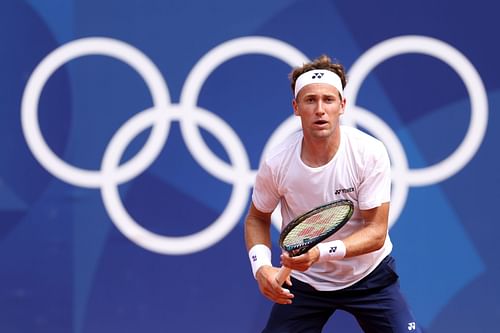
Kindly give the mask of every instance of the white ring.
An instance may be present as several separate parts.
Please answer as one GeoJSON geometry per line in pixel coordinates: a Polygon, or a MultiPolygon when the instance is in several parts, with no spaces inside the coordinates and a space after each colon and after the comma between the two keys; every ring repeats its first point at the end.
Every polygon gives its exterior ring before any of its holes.
{"type": "MultiPolygon", "coordinates": [[[[402,36],[387,40],[376,45],[364,53],[353,65],[349,72],[350,82],[346,89],[346,95],[351,105],[355,105],[356,98],[362,83],[369,73],[380,63],[394,56],[407,53],[420,53],[433,56],[443,61],[454,69],[463,81],[470,96],[471,102],[471,114],[470,123],[465,138],[456,150],[448,157],[434,165],[418,169],[409,169],[406,176],[410,185],[417,186],[424,186],[434,184],[450,177],[463,168],[474,156],[483,140],[486,130],[488,118],[488,102],[485,87],[478,73],[468,59],[457,50],[444,42],[433,38],[421,36],[402,36]]],[[[347,113],[347,117],[356,118],[356,112],[351,114],[347,113]]]]}
{"type": "MultiPolygon", "coordinates": [[[[201,231],[187,236],[175,237],[162,236],[149,231],[138,224],[128,213],[122,203],[118,190],[117,183],[113,176],[119,166],[120,159],[128,144],[142,131],[158,122],[166,122],[170,116],[165,112],[158,112],[150,110],[137,114],[124,124],[113,137],[105,152],[102,164],[102,171],[105,176],[101,191],[104,204],[112,220],[120,231],[133,242],[144,248],[157,253],[176,255],[187,254],[208,248],[226,236],[238,222],[242,212],[246,207],[249,195],[249,187],[244,177],[236,178],[229,202],[220,217],[209,226],[201,231]]],[[[225,147],[231,161],[239,173],[249,169],[248,159],[242,158],[241,146],[223,143],[232,141],[233,132],[227,124],[211,113],[199,108],[190,112],[195,116],[196,122],[216,136],[225,147]]],[[[174,117],[179,117],[182,123],[184,113],[173,112],[174,117]]]]}
{"type": "Polygon", "coordinates": [[[391,206],[389,214],[389,227],[393,226],[403,210],[408,194],[409,185],[406,178],[408,170],[408,163],[404,149],[400,141],[397,136],[387,124],[374,114],[358,106],[353,106],[356,116],[356,120],[362,127],[367,129],[372,134],[384,143],[390,157],[392,166],[391,170],[392,176],[391,206]]]}
{"type": "MultiPolygon", "coordinates": [[[[33,72],[27,84],[22,98],[21,115],[22,127],[28,146],[36,158],[44,168],[60,179],[76,186],[95,188],[99,187],[103,180],[101,172],[81,169],[71,165],[62,160],[50,149],[42,135],[38,119],[38,105],[40,96],[44,86],[52,74],[60,67],[73,59],[87,55],[103,55],[113,57],[126,63],[138,72],[145,81],[152,95],[153,102],[161,111],[165,111],[170,102],[167,86],[160,72],[148,57],[135,48],[123,42],[107,38],[86,38],[70,42],[60,47],[46,56],[33,72]]],[[[130,180],[149,166],[163,146],[169,130],[169,123],[156,123],[143,150],[127,162],[118,171],[120,182],[130,180]]]]}
{"type": "MultiPolygon", "coordinates": [[[[262,54],[271,56],[281,60],[292,66],[296,66],[308,61],[307,57],[299,51],[288,44],[276,39],[265,37],[243,37],[225,42],[216,47],[203,56],[193,68],[187,78],[181,94],[180,103],[184,106],[193,106],[197,104],[202,85],[213,71],[224,62],[234,57],[249,54],[262,54]]],[[[197,127],[190,117],[181,122],[182,134],[187,145],[197,162],[212,174],[218,178],[229,182],[233,182],[236,176],[229,167],[226,162],[222,160],[210,150],[204,141],[197,127]]],[[[249,173],[246,178],[250,185],[253,183],[253,173],[249,173]]]]}

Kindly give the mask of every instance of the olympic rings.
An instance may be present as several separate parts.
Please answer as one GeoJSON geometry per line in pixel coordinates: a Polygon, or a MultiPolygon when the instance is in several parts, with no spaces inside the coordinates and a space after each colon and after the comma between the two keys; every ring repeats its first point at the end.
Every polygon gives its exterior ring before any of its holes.
{"type": "MultiPolygon", "coordinates": [[[[100,189],[105,207],[112,221],[121,232],[134,243],[153,252],[174,255],[188,254],[206,249],[224,238],[240,220],[246,207],[256,171],[251,169],[247,152],[236,132],[222,119],[215,114],[196,106],[203,83],[216,68],[229,59],[246,54],[257,53],[275,57],[293,67],[309,61],[305,55],[285,42],[273,38],[252,36],[234,39],[221,44],[204,55],[189,73],[181,93],[180,103],[176,106],[171,103],[167,85],[160,72],[151,60],[139,50],[123,42],[108,38],[83,38],[63,45],[46,56],[35,69],[28,81],[22,98],[21,111],[22,129],[30,150],[45,169],[59,179],[76,186],[100,189]],[[112,57],[122,61],[138,72],[151,92],[154,106],[133,116],[114,134],[104,153],[100,170],[85,170],[68,164],[55,155],[42,136],[38,120],[38,105],[42,89],[52,74],[71,59],[87,55],[102,55],[112,57]],[[140,226],[126,211],[118,191],[118,185],[131,180],[150,166],[158,156],[166,142],[170,126],[172,121],[179,121],[183,139],[194,158],[209,174],[234,186],[227,205],[218,218],[202,231],[183,237],[170,237],[156,234],[140,226]],[[119,165],[123,153],[132,140],[148,127],[152,127],[151,133],[143,148],[132,158],[123,165],[119,165]],[[230,163],[226,163],[211,151],[202,138],[198,125],[210,132],[221,142],[229,157],[230,163]]],[[[393,164],[393,193],[390,221],[391,225],[396,221],[405,204],[409,186],[423,186],[433,184],[452,176],[467,164],[476,152],[484,137],[488,115],[486,92],[479,76],[470,62],[455,49],[441,41],[421,36],[404,36],[384,41],[364,53],[350,69],[350,82],[345,94],[351,106],[344,121],[362,125],[386,144],[393,164]],[[375,66],[393,56],[411,52],[424,53],[438,58],[449,64],[464,81],[471,100],[471,122],[463,142],[451,156],[436,165],[414,170],[409,168],[403,146],[396,135],[386,123],[369,111],[355,105],[356,97],[364,79],[375,66]]],[[[301,127],[295,116],[290,116],[278,127],[267,141],[262,154],[292,132],[301,127]]],[[[273,215],[273,224],[280,229],[279,212],[273,215]]]]}

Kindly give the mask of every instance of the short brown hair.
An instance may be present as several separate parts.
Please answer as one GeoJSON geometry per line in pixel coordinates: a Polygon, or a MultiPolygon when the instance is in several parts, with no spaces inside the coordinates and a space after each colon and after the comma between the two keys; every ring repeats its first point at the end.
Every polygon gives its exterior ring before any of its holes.
{"type": "Polygon", "coordinates": [[[340,77],[342,84],[342,88],[345,88],[347,81],[345,70],[343,65],[338,62],[333,62],[329,56],[324,54],[308,63],[304,63],[301,67],[297,67],[293,69],[289,76],[290,81],[291,85],[292,94],[294,94],[295,86],[296,81],[299,76],[304,73],[316,69],[329,70],[335,73],[340,77]]]}

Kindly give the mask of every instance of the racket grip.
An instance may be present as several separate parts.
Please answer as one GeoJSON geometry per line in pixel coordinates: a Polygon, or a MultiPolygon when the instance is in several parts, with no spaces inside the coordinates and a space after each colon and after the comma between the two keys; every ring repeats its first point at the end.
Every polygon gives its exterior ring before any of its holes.
{"type": "Polygon", "coordinates": [[[291,269],[284,266],[282,266],[278,272],[275,278],[277,282],[280,286],[283,285],[283,284],[290,274],[291,273],[291,269]]]}

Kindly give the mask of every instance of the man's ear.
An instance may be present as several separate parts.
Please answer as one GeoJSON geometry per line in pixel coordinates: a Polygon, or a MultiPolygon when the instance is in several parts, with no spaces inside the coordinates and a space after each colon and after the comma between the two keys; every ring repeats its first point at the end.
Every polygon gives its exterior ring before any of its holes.
{"type": "Polygon", "coordinates": [[[293,99],[292,101],[292,105],[294,113],[294,115],[299,116],[298,108],[298,104],[296,100],[297,99],[293,99]]]}
{"type": "Polygon", "coordinates": [[[344,97],[341,102],[341,106],[342,112],[341,110],[340,114],[344,114],[346,105],[346,100],[344,97]]]}

